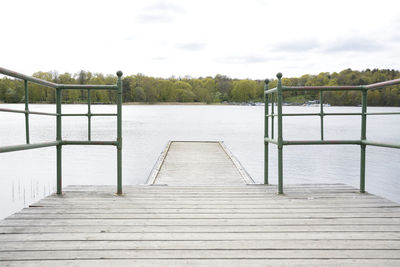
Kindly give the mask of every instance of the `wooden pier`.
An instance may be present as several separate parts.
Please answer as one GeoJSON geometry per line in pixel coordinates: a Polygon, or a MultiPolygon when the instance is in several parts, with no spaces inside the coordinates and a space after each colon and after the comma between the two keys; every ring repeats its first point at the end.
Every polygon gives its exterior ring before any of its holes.
{"type": "Polygon", "coordinates": [[[63,196],[51,195],[0,222],[0,266],[289,266],[400,266],[400,205],[371,194],[361,194],[354,188],[341,184],[286,185],[284,195],[277,195],[276,185],[255,185],[239,164],[220,143],[172,142],[164,152],[149,178],[149,185],[124,186],[124,196],[115,195],[115,186],[70,186],[65,188],[63,196]]]}
{"type": "Polygon", "coordinates": [[[183,185],[189,186],[208,185],[235,185],[254,184],[254,182],[244,169],[239,162],[222,142],[170,141],[167,145],[160,157],[149,177],[148,184],[183,185]]]}

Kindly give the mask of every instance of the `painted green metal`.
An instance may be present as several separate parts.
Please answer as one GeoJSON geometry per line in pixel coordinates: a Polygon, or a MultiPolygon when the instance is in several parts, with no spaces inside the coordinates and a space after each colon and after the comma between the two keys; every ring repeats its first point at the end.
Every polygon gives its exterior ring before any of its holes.
{"type": "MultiPolygon", "coordinates": [[[[92,117],[97,116],[118,116],[118,114],[116,113],[90,113],[91,118],[92,117]]],[[[60,114],[63,116],[89,116],[88,113],[63,113],[65,114],[60,114]]]]}
{"type": "Polygon", "coordinates": [[[57,84],[40,79],[22,74],[14,71],[9,70],[5,68],[0,67],[0,74],[20,79],[20,80],[24,80],[41,85],[53,88],[57,88],[58,84],[57,84]]]}
{"type": "Polygon", "coordinates": [[[91,116],[93,117],[94,116],[118,116],[118,113],[101,113],[93,114],[92,112],[91,116]]]}
{"type": "Polygon", "coordinates": [[[268,138],[264,138],[264,142],[265,141],[269,143],[272,143],[276,145],[278,144],[278,141],[276,139],[268,138]]]}
{"type": "Polygon", "coordinates": [[[318,116],[322,113],[286,113],[281,115],[284,117],[293,116],[318,116]]]}
{"type": "Polygon", "coordinates": [[[44,115],[56,116],[59,114],[55,113],[39,112],[32,111],[20,110],[10,109],[4,108],[0,108],[0,111],[6,112],[17,113],[29,114],[44,115]]]}
{"type": "Polygon", "coordinates": [[[21,110],[0,108],[0,111],[17,113],[21,113],[25,114],[26,144],[22,145],[6,146],[0,147],[0,153],[56,146],[57,168],[57,194],[62,194],[62,145],[111,145],[117,147],[117,194],[122,194],[122,71],[117,71],[118,81],[116,85],[76,85],[56,84],[22,74],[0,67],[0,73],[5,75],[24,80],[25,96],[25,110],[21,110]],[[29,114],[45,115],[56,116],[56,141],[32,144],[29,143],[29,114]],[[39,112],[29,111],[29,97],[28,82],[30,82],[56,89],[56,113],[39,112]],[[117,116],[117,141],[91,141],[91,116],[117,116]],[[88,141],[80,141],[62,140],[62,116],[88,116],[88,141]],[[62,102],[62,90],[66,89],[88,90],[88,113],[80,114],[62,114],[61,106],[62,102]],[[91,114],[91,90],[117,90],[117,113],[103,113],[91,114]]]}
{"type": "Polygon", "coordinates": [[[57,193],[58,195],[62,194],[62,143],[61,145],[62,139],[62,121],[61,112],[62,114],[61,105],[61,95],[62,93],[60,88],[56,88],[56,111],[58,115],[57,114],[56,123],[56,140],[60,143],[57,145],[56,152],[56,161],[57,161],[56,165],[57,171],[57,193]]]}
{"type": "Polygon", "coordinates": [[[364,90],[364,86],[360,86],[362,85],[358,86],[282,86],[282,91],[314,91],[340,91],[345,90],[352,91],[357,90],[361,91],[364,90]]]}
{"type": "Polygon", "coordinates": [[[358,116],[363,114],[361,113],[342,113],[336,112],[334,113],[324,113],[324,116],[358,116]]]}
{"type": "Polygon", "coordinates": [[[118,146],[118,142],[116,141],[89,141],[71,140],[63,140],[62,142],[61,140],[61,145],[107,145],[118,146]]]}
{"type": "Polygon", "coordinates": [[[14,145],[10,146],[6,146],[0,147],[0,153],[12,152],[26,150],[41,148],[55,146],[59,145],[59,142],[55,141],[51,142],[45,142],[32,144],[14,145]]]}
{"type": "Polygon", "coordinates": [[[376,112],[368,113],[367,111],[366,115],[400,115],[400,112],[385,112],[377,113],[376,112]]]}
{"type": "MultiPolygon", "coordinates": [[[[362,91],[362,106],[361,127],[361,141],[367,140],[366,139],[366,132],[367,114],[366,116],[367,110],[367,91],[366,89],[362,91]]],[[[361,148],[360,169],[360,191],[361,193],[365,193],[365,170],[366,150],[366,146],[365,144],[361,144],[361,148]]]]}
{"type": "Polygon", "coordinates": [[[274,120],[275,116],[278,116],[274,114],[274,101],[275,95],[273,92],[271,95],[271,138],[274,139],[274,131],[275,133],[274,124],[275,126],[274,120]]]}
{"type": "MultiPolygon", "coordinates": [[[[283,146],[288,145],[360,145],[361,149],[360,166],[360,192],[364,194],[365,190],[366,145],[391,148],[400,149],[400,144],[394,144],[377,142],[366,140],[366,129],[367,115],[399,115],[400,112],[377,112],[367,113],[367,94],[369,90],[381,89],[388,86],[400,84],[400,79],[368,85],[352,86],[282,86],[282,73],[277,73],[278,83],[276,88],[265,90],[265,99],[271,95],[272,103],[272,111],[269,115],[269,107],[265,107],[265,119],[271,117],[271,121],[273,122],[274,117],[278,117],[278,140],[274,139],[272,122],[272,133],[270,138],[265,134],[263,142],[276,144],[278,147],[278,193],[283,194],[283,146]],[[321,140],[283,140],[282,135],[282,118],[286,116],[320,116],[321,120],[321,140]],[[361,116],[361,136],[360,140],[324,140],[324,116],[361,116]],[[362,113],[325,113],[323,107],[323,92],[326,91],[361,91],[362,95],[362,113]],[[282,91],[319,91],[320,95],[320,113],[290,113],[282,114],[282,91]],[[274,94],[277,93],[277,106],[278,114],[274,114],[273,110],[274,94]]],[[[268,168],[265,168],[265,176],[268,177],[268,168]]],[[[266,154],[265,163],[267,165],[268,156],[266,154]]]]}
{"type": "Polygon", "coordinates": [[[277,100],[278,122],[278,192],[279,194],[283,194],[283,135],[282,130],[283,132],[282,125],[282,80],[281,82],[282,74],[278,73],[276,77],[278,78],[277,91],[277,100]]]}
{"type": "MultiPolygon", "coordinates": [[[[317,113],[286,113],[282,114],[283,117],[292,116],[319,116],[322,114],[319,112],[317,113]]],[[[362,113],[325,113],[324,111],[323,116],[338,116],[347,115],[351,116],[362,115],[362,113]]],[[[268,115],[269,117],[274,116],[278,116],[275,114],[273,115],[268,115]]],[[[373,115],[379,115],[377,114],[370,114],[373,115]]],[[[400,114],[400,113],[396,113],[396,114],[400,114]]],[[[367,115],[369,115],[368,113],[367,115]]]]}
{"type": "Polygon", "coordinates": [[[275,93],[277,92],[277,88],[272,88],[274,89],[270,89],[265,92],[266,94],[270,94],[275,93]]]}
{"type": "Polygon", "coordinates": [[[388,86],[400,84],[400,79],[394,79],[396,80],[392,80],[376,83],[364,86],[365,89],[372,90],[380,89],[388,86]]]}
{"type": "Polygon", "coordinates": [[[118,78],[117,85],[118,89],[117,94],[117,115],[118,113],[117,120],[117,194],[121,195],[122,193],[122,78],[121,78],[123,74],[122,71],[118,71],[117,74],[118,78]]]}
{"type": "Polygon", "coordinates": [[[30,144],[29,127],[29,98],[28,81],[26,80],[24,80],[25,100],[25,121],[26,139],[26,144],[30,144]]]}
{"type": "Polygon", "coordinates": [[[63,89],[74,90],[72,89],[79,90],[86,90],[90,89],[97,90],[118,90],[118,87],[115,85],[90,85],[84,84],[86,85],[76,84],[59,84],[58,83],[57,88],[63,89]]]}
{"type": "MultiPolygon", "coordinates": [[[[268,134],[269,128],[269,123],[268,116],[269,110],[268,112],[269,106],[269,95],[265,93],[264,93],[265,116],[264,117],[264,184],[268,184],[268,169],[269,159],[268,155],[269,151],[268,152],[269,147],[269,143],[265,141],[266,138],[269,138],[269,132],[268,134]]],[[[268,89],[269,80],[267,79],[266,78],[264,88],[264,92],[266,92],[268,89]]]]}
{"type": "Polygon", "coordinates": [[[305,140],[296,140],[290,141],[284,140],[283,143],[283,145],[361,145],[361,141],[359,140],[305,140]]]}
{"type": "Polygon", "coordinates": [[[88,141],[91,141],[91,91],[92,90],[88,89],[88,111],[87,115],[88,119],[88,141]]]}
{"type": "Polygon", "coordinates": [[[323,91],[320,91],[320,124],[321,136],[321,140],[324,140],[324,119],[323,102],[323,91]]]}
{"type": "Polygon", "coordinates": [[[362,144],[373,146],[382,147],[391,148],[400,149],[400,144],[394,144],[378,142],[371,141],[365,140],[361,141],[362,144]]]}

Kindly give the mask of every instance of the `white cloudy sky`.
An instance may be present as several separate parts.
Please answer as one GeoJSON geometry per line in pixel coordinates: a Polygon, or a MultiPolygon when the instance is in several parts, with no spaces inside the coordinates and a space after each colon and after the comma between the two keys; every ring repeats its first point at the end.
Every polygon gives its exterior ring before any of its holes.
{"type": "Polygon", "coordinates": [[[153,76],[164,77],[189,75],[193,77],[214,75],[218,73],[233,77],[259,79],[272,76],[279,71],[286,76],[297,76],[308,73],[315,74],[324,71],[338,71],[348,68],[361,70],[368,68],[383,68],[400,69],[400,0],[331,1],[247,0],[238,1],[212,0],[193,1],[187,0],[141,1],[114,0],[110,1],[68,0],[5,1],[1,1],[1,17],[0,66],[28,74],[38,71],[56,70],[60,72],[76,72],[82,69],[94,72],[113,73],[120,68],[126,74],[142,73],[153,76]]]}

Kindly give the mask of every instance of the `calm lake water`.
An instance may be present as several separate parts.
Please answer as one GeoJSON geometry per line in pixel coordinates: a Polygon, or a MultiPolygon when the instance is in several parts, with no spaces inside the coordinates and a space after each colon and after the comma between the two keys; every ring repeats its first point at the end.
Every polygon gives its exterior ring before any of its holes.
{"type": "MultiPolygon", "coordinates": [[[[123,183],[128,185],[145,183],[159,155],[169,140],[222,140],[239,160],[256,182],[263,182],[263,106],[188,105],[135,105],[123,107],[123,183]]],[[[4,218],[37,200],[55,191],[56,171],[56,147],[0,154],[0,218],[4,218]]],[[[293,146],[284,148],[284,180],[285,184],[302,183],[344,183],[359,187],[360,146],[293,146]]],[[[116,185],[116,147],[92,146],[64,146],[63,151],[63,185],[76,184],[103,184],[116,185]]],[[[400,203],[400,150],[387,148],[367,147],[366,189],[370,192],[400,203]]],[[[400,116],[369,116],[367,123],[367,138],[376,141],[400,143],[400,116]]],[[[325,139],[360,139],[360,116],[348,116],[342,117],[330,116],[325,118],[325,139]]],[[[319,117],[285,117],[284,122],[284,139],[318,139],[320,134],[319,125],[319,117]]],[[[18,144],[23,144],[25,140],[24,115],[20,114],[0,112],[0,146],[18,144]]],[[[55,117],[31,115],[30,123],[31,131],[31,143],[55,140],[55,117]]],[[[92,122],[92,140],[116,140],[116,118],[106,117],[93,117],[92,122]]],[[[72,140],[85,140],[87,136],[87,119],[83,117],[63,117],[63,139],[72,140]]],[[[277,153],[275,145],[270,145],[270,182],[277,184],[277,153]]],[[[63,105],[63,112],[74,113],[86,112],[87,105],[63,105]]],[[[284,107],[284,112],[319,112],[319,107],[284,107]]],[[[325,112],[360,112],[361,107],[327,107],[325,112]]],[[[105,113],[116,112],[116,107],[109,105],[94,105],[91,112],[105,113]]],[[[55,105],[37,105],[31,104],[29,109],[36,111],[55,112],[55,105]]],[[[400,111],[400,108],[370,107],[370,112],[400,111]]],[[[24,109],[22,104],[1,105],[0,107],[24,109]]]]}

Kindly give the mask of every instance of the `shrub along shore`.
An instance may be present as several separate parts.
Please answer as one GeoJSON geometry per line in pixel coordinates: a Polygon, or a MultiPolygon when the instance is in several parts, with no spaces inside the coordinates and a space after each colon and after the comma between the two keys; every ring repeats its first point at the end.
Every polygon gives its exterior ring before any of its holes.
{"type": "MultiPolygon", "coordinates": [[[[197,103],[201,104],[224,103],[238,103],[263,102],[264,80],[238,79],[219,74],[214,77],[206,77],[194,78],[187,76],[183,77],[159,78],[152,77],[141,74],[123,76],[123,102],[131,104],[143,103],[158,104],[197,103]]],[[[283,78],[283,84],[292,86],[351,85],[362,85],[400,78],[400,71],[385,69],[368,69],[361,71],[346,69],[340,72],[323,72],[317,75],[311,75],[307,74],[300,77],[283,78]]],[[[116,75],[106,75],[82,70],[76,74],[66,73],[60,74],[55,71],[34,73],[33,76],[45,80],[63,84],[116,84],[116,75]]],[[[24,101],[24,91],[23,82],[9,77],[3,77],[0,81],[0,103],[20,103],[24,101]]],[[[368,95],[368,106],[400,106],[400,85],[381,90],[371,91],[368,95]]],[[[324,92],[324,103],[344,106],[360,105],[362,95],[358,92],[341,92],[324,92]]],[[[29,103],[55,103],[55,90],[38,85],[29,83],[29,103]]],[[[301,104],[311,100],[318,99],[318,92],[284,92],[284,102],[301,104]]],[[[87,97],[87,90],[63,90],[63,103],[86,103],[87,97]]],[[[116,91],[97,90],[92,92],[91,97],[93,103],[114,103],[116,96],[116,91]]],[[[276,79],[271,79],[270,88],[276,87],[276,79]]]]}

